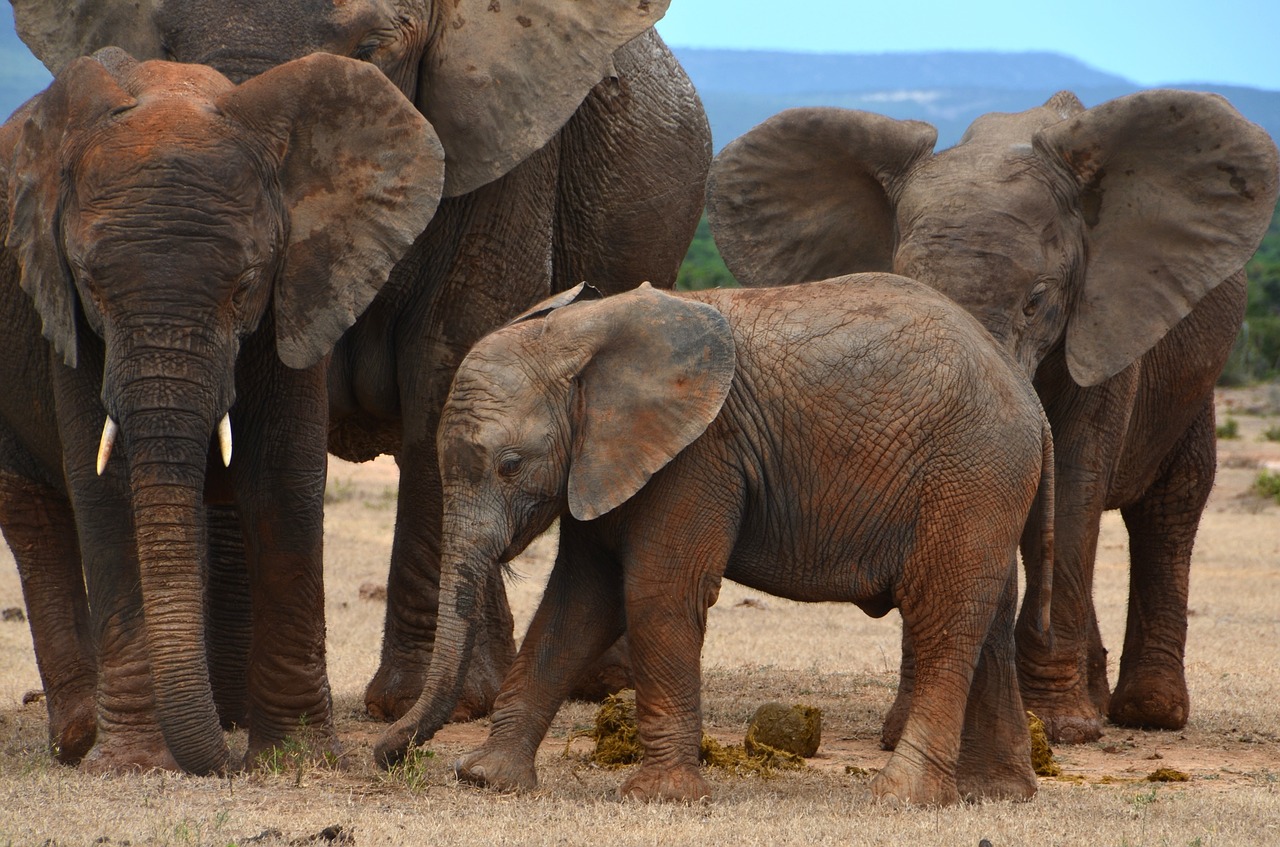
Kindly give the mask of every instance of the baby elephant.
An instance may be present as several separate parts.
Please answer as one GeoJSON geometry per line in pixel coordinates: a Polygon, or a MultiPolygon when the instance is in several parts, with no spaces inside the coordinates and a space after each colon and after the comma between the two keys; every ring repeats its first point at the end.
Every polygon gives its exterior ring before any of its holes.
{"type": "MultiPolygon", "coordinates": [[[[1027,725],[1015,677],[1013,633],[1018,542],[1034,497],[1052,497],[1050,433],[1033,389],[980,325],[952,302],[913,280],[885,274],[862,274],[787,288],[671,294],[648,287],[594,302],[582,287],[544,304],[479,342],[460,367],[443,414],[438,445],[446,499],[439,629],[428,681],[419,702],[378,744],[379,761],[388,765],[445,723],[460,689],[489,581],[558,517],[561,521],[559,556],[528,634],[497,698],[489,739],[455,766],[461,778],[504,790],[535,786],[534,753],[577,674],[625,632],[630,641],[644,761],[619,789],[624,797],[693,800],[710,795],[700,770],[700,655],[708,610],[724,578],[799,601],[851,601],[876,617],[898,607],[919,656],[912,703],[897,749],[870,786],[877,798],[921,804],[953,803],[964,797],[1027,798],[1036,792],[1027,725]]],[[[1050,573],[1028,577],[1046,616],[1050,573]]]]}

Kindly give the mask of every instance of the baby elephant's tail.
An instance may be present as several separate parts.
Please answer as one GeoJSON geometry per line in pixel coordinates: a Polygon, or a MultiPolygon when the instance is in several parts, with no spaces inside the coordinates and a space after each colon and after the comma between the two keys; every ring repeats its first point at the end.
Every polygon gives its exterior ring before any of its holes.
{"type": "MultiPolygon", "coordinates": [[[[1038,628],[1048,643],[1052,643],[1051,620],[1051,605],[1054,561],[1055,485],[1055,468],[1053,440],[1049,424],[1042,412],[1042,467],[1037,496],[1040,518],[1040,544],[1041,566],[1039,576],[1039,605],[1038,628]]],[[[1037,587],[1032,585],[1029,573],[1028,592],[1037,587]]]]}

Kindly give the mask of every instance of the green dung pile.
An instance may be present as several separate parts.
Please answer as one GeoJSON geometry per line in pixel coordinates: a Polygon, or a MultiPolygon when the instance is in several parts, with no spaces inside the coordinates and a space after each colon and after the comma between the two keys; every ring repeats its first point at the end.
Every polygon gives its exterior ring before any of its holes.
{"type": "Polygon", "coordinates": [[[1062,769],[1054,760],[1043,721],[1032,712],[1027,711],[1031,743],[1031,758],[1034,771],[1038,776],[1058,777],[1062,775],[1062,769]]]}
{"type": "MultiPolygon", "coordinates": [[[[622,767],[638,763],[644,754],[638,738],[635,710],[635,691],[628,689],[607,697],[597,711],[593,728],[573,734],[570,738],[589,737],[595,741],[595,748],[588,758],[592,763],[602,767],[622,767]]],[[[765,742],[775,740],[777,736],[768,728],[760,729],[754,718],[743,746],[723,745],[704,733],[700,747],[700,759],[704,764],[742,775],[770,776],[774,770],[804,768],[804,756],[765,742]]],[[[783,721],[791,735],[803,737],[807,750],[809,737],[815,732],[820,735],[820,710],[803,707],[789,707],[807,715],[807,725],[816,728],[805,732],[783,721]]],[[[778,707],[785,712],[790,708],[777,704],[766,704],[778,707]]],[[[815,734],[811,745],[816,751],[817,742],[815,734]]]]}

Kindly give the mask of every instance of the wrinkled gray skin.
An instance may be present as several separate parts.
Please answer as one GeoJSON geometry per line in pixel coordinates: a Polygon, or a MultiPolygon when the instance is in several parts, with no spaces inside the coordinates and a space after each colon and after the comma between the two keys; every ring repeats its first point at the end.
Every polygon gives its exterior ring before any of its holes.
{"type": "Polygon", "coordinates": [[[206,668],[206,588],[215,621],[219,612],[218,540],[233,535],[252,601],[235,721],[249,721],[249,759],[307,724],[319,750],[335,746],[325,665],[322,564],[323,499],[326,463],[326,356],[433,214],[443,187],[443,151],[428,123],[381,74],[361,62],[322,55],[291,62],[238,87],[209,67],[134,60],[115,47],[68,64],[50,87],[0,127],[0,326],[0,525],[17,559],[49,711],[51,747],[63,762],[85,761],[96,770],[179,768],[196,773],[222,772],[230,762],[206,668]],[[114,447],[103,434],[106,421],[119,425],[114,447]],[[214,436],[225,415],[231,433],[214,436]]]}
{"type": "MultiPolygon", "coordinates": [[[[381,763],[393,762],[443,724],[460,692],[470,644],[483,621],[482,599],[507,562],[559,517],[561,545],[548,587],[498,698],[488,741],[456,765],[460,778],[504,790],[535,787],[534,753],[577,674],[625,630],[633,663],[643,764],[620,786],[623,797],[693,801],[710,795],[700,769],[700,655],[707,616],[723,577],[794,600],[853,602],[877,617],[896,607],[919,647],[916,692],[897,752],[870,785],[878,798],[923,804],[951,803],[965,796],[1024,799],[1035,793],[1027,726],[1017,687],[1013,642],[1017,546],[1033,498],[1052,495],[1052,451],[1048,426],[1030,384],[969,314],[920,283],[886,274],[868,274],[795,287],[674,295],[646,287],[594,302],[553,303],[480,341],[462,363],[443,414],[439,442],[446,506],[439,636],[423,699],[376,746],[381,763]]],[[[1052,529],[1045,532],[1045,569],[1027,589],[1047,610],[1052,529]]]]}
{"type": "MultiPolygon", "coordinates": [[[[446,201],[372,306],[338,345],[329,372],[330,450],[356,462],[387,452],[396,456],[401,476],[381,664],[365,695],[373,715],[393,720],[415,701],[430,659],[437,603],[441,494],[435,450],[436,422],[453,373],[468,348],[487,331],[552,293],[591,278],[624,289],[645,280],[669,288],[698,221],[711,153],[709,125],[690,82],[651,26],[667,9],[665,0],[637,3],[622,0],[429,3],[422,0],[132,0],[13,0],[19,33],[50,68],[104,44],[122,44],[137,55],[206,63],[238,81],[315,50],[364,59],[379,68],[431,119],[447,152],[446,201]]],[[[515,648],[505,593],[497,586],[487,601],[492,622],[481,636],[459,716],[486,713],[515,648]]],[[[234,561],[240,540],[228,531],[218,560],[234,561]]],[[[230,649],[226,687],[240,677],[230,649]]],[[[239,593],[232,565],[224,596],[239,593]]],[[[231,626],[222,643],[245,643],[231,626]]]]}
{"type": "MultiPolygon", "coordinates": [[[[1271,218],[1277,195],[1277,151],[1271,139],[1215,94],[1150,90],[1086,109],[1066,91],[1028,112],[979,117],[956,147],[932,154],[936,133],[929,125],[840,109],[799,109],[778,114],[725,148],[714,165],[707,198],[713,230],[729,268],[747,285],[783,284],[845,272],[885,269],[912,276],[947,294],[975,315],[1033,378],[1052,425],[1057,459],[1057,552],[1051,642],[1034,631],[1025,612],[1018,628],[1019,668],[1024,698],[1057,742],[1082,742],[1098,738],[1103,714],[1120,725],[1171,728],[1185,726],[1189,705],[1183,669],[1189,564],[1195,532],[1214,477],[1215,450],[1212,390],[1240,326],[1245,299],[1244,263],[1256,248],[1271,218]],[[1131,541],[1131,587],[1126,639],[1115,693],[1111,693],[1091,593],[1100,515],[1106,509],[1121,509],[1131,541]]],[[[899,701],[885,726],[885,743],[895,742],[912,684],[911,644],[907,642],[899,701]]],[[[1029,567],[1037,567],[1034,519],[1022,550],[1029,567]]]]}

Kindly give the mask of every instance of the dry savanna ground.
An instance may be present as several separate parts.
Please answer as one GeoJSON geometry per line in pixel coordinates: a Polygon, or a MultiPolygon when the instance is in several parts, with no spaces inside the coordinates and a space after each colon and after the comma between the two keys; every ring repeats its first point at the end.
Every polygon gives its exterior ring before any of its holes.
{"type": "MultiPolygon", "coordinates": [[[[448,765],[484,736],[484,722],[446,728],[413,767],[388,775],[373,769],[368,751],[381,726],[362,716],[362,688],[376,666],[383,603],[360,590],[385,580],[397,479],[394,463],[384,460],[361,466],[332,463],[327,525],[327,602],[330,672],[347,766],[340,770],[294,765],[287,755],[278,771],[215,779],[164,773],[94,778],[52,763],[45,751],[45,707],[23,697],[40,686],[25,623],[0,621],[0,844],[230,844],[321,843],[327,839],[360,844],[830,844],[990,845],[1280,845],[1280,506],[1249,492],[1261,468],[1280,461],[1280,445],[1262,434],[1280,423],[1280,387],[1229,393],[1220,400],[1220,421],[1228,414],[1238,422],[1239,438],[1221,441],[1219,480],[1200,533],[1193,570],[1187,663],[1193,706],[1190,725],[1181,732],[1143,732],[1110,727],[1100,743],[1056,750],[1066,776],[1041,780],[1039,796],[1027,804],[990,803],[943,809],[888,809],[869,803],[863,769],[875,770],[888,758],[877,746],[879,723],[896,687],[899,629],[894,616],[874,621],[849,605],[790,603],[727,583],[711,614],[705,651],[704,718],[709,732],[724,742],[740,742],[750,714],[767,699],[812,704],[824,709],[823,744],[807,768],[764,779],[711,771],[716,801],[703,805],[641,805],[613,799],[623,772],[593,768],[583,759],[590,742],[565,740],[592,719],[593,707],[573,703],[562,709],[539,756],[540,788],[525,795],[495,795],[455,783],[448,765]],[[1152,783],[1144,778],[1160,766],[1185,771],[1187,783],[1152,783]]],[[[1126,541],[1118,514],[1105,518],[1094,591],[1114,677],[1122,637],[1127,588],[1126,541]]],[[[555,539],[540,539],[515,566],[522,578],[509,583],[520,629],[529,618],[548,571],[555,539]]],[[[12,561],[0,564],[0,609],[22,605],[12,561]]]]}

